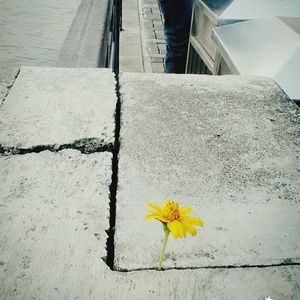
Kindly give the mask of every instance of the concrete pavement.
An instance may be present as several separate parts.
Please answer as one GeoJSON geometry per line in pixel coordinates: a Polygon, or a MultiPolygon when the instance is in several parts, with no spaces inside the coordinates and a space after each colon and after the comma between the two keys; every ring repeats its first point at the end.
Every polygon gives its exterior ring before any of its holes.
{"type": "Polygon", "coordinates": [[[299,262],[299,168],[298,143],[299,111],[272,81],[264,78],[249,77],[213,77],[186,75],[125,73],[120,76],[120,89],[109,70],[45,68],[22,68],[15,81],[18,70],[2,72],[0,111],[2,125],[0,165],[0,299],[242,299],[298,299],[300,271],[299,262]],[[144,199],[159,203],[168,196],[193,207],[193,215],[201,217],[206,223],[197,237],[171,241],[167,246],[165,266],[172,269],[160,272],[154,270],[161,245],[162,230],[158,221],[144,222],[144,199]],[[115,249],[107,244],[107,232],[114,232],[110,225],[114,203],[116,207],[114,243],[115,249]],[[120,151],[117,156],[114,140],[115,122],[120,123],[120,151]],[[111,256],[114,249],[116,254],[112,271],[106,264],[106,257],[111,256]],[[119,91],[120,95],[121,117],[114,112],[119,91]],[[88,148],[91,138],[99,147],[88,148]],[[81,140],[81,147],[73,141],[81,140]]]}
{"type": "Polygon", "coordinates": [[[163,66],[165,54],[165,45],[163,29],[163,19],[157,0],[130,0],[123,2],[122,15],[122,30],[120,33],[120,71],[127,72],[143,72],[162,73],[164,70],[163,66]]]}
{"type": "Polygon", "coordinates": [[[4,102],[6,98],[8,95],[9,91],[13,85],[14,82],[19,72],[19,68],[15,67],[5,68],[1,67],[0,70],[0,98],[1,102],[0,103],[4,102]]]}
{"type": "MultiPolygon", "coordinates": [[[[61,145],[71,144],[81,139],[106,145],[112,144],[114,140],[114,117],[116,100],[114,75],[110,69],[78,69],[30,67],[23,67],[18,75],[18,80],[14,83],[14,87],[7,96],[0,110],[0,123],[2,129],[0,133],[0,145],[7,148],[29,148],[50,145],[57,148],[61,145]],[[97,80],[98,84],[94,85],[97,80]]],[[[8,76],[11,83],[13,76],[8,76]]]]}
{"type": "Polygon", "coordinates": [[[189,237],[170,241],[166,266],[173,268],[191,268],[241,266],[264,266],[291,263],[300,263],[300,239],[297,231],[300,226],[299,151],[299,110],[284,94],[273,81],[266,78],[231,76],[211,76],[155,74],[141,74],[128,73],[121,75],[122,123],[120,136],[119,185],[117,197],[116,250],[116,268],[124,270],[155,268],[163,234],[160,222],[144,222],[141,212],[146,209],[145,200],[161,204],[164,199],[173,199],[193,208],[193,214],[204,219],[205,225],[196,238],[189,237]]]}

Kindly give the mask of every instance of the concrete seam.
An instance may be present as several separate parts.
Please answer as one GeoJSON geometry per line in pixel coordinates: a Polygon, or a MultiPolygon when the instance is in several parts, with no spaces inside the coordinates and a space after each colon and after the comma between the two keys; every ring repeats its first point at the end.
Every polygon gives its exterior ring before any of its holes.
{"type": "MultiPolygon", "coordinates": [[[[257,265],[237,265],[217,266],[213,266],[193,267],[182,267],[166,268],[162,269],[165,271],[174,270],[191,270],[212,269],[241,269],[262,268],[270,268],[277,267],[296,266],[300,266],[300,263],[283,263],[285,262],[277,264],[257,265]]],[[[136,272],[157,270],[157,268],[137,268],[133,269],[123,269],[113,270],[122,273],[136,272]]]]}
{"type": "Polygon", "coordinates": [[[119,76],[117,73],[115,76],[116,81],[115,92],[116,90],[117,101],[115,115],[115,141],[112,153],[113,153],[112,164],[112,175],[110,189],[110,204],[109,202],[110,209],[109,224],[109,228],[106,232],[108,236],[106,244],[107,256],[105,260],[104,260],[111,270],[114,270],[115,246],[115,242],[114,237],[115,233],[116,211],[117,196],[118,182],[118,164],[119,160],[118,158],[120,146],[120,137],[121,115],[121,106],[119,76]]]}
{"type": "Polygon", "coordinates": [[[38,145],[27,148],[3,146],[4,145],[0,144],[0,156],[19,155],[23,155],[31,153],[39,153],[45,151],[58,152],[67,149],[79,150],[83,154],[90,154],[100,152],[113,152],[113,143],[104,143],[103,139],[95,138],[84,138],[82,139],[78,139],[71,143],[65,144],[52,144],[38,145]]]}
{"type": "Polygon", "coordinates": [[[7,92],[3,98],[0,103],[0,105],[4,105],[3,104],[8,96],[18,77],[20,73],[20,69],[19,69],[14,78],[12,83],[10,84],[12,85],[7,86],[7,92]]]}

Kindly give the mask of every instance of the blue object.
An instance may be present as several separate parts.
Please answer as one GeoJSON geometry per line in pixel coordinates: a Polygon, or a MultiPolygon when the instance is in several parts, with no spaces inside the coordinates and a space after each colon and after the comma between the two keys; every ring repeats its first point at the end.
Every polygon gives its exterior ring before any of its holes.
{"type": "Polygon", "coordinates": [[[193,4],[193,0],[159,0],[160,6],[165,20],[164,25],[164,31],[166,43],[165,73],[185,73],[185,69],[187,57],[188,44],[192,11],[193,4]]]}

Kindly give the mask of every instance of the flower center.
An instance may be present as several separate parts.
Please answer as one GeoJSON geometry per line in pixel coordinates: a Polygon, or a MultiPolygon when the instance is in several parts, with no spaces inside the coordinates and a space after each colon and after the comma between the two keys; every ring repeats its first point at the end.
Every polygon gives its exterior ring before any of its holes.
{"type": "Polygon", "coordinates": [[[163,211],[163,217],[169,222],[176,220],[180,220],[179,208],[178,203],[176,203],[172,201],[167,201],[164,206],[163,211]]]}

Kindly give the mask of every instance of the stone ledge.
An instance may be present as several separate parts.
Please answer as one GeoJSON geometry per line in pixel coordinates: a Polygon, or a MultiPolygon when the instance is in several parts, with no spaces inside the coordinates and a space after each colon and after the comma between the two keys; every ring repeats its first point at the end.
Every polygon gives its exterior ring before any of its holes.
{"type": "MultiPolygon", "coordinates": [[[[106,258],[106,245],[107,235],[105,231],[109,226],[109,188],[111,181],[111,153],[99,153],[84,155],[74,150],[65,150],[58,153],[51,153],[47,150],[37,154],[16,155],[7,157],[0,157],[1,194],[0,203],[0,284],[1,299],[29,299],[38,294],[40,299],[55,299],[58,294],[65,295],[67,300],[73,295],[73,291],[90,284],[91,280],[98,277],[106,268],[101,258],[106,258]],[[46,298],[41,297],[46,294],[46,298]]],[[[88,293],[86,289],[83,294],[88,293]]]]}
{"type": "Polygon", "coordinates": [[[143,219],[146,200],[158,203],[170,198],[192,207],[194,215],[204,219],[205,226],[197,237],[176,240],[171,239],[168,245],[165,266],[169,268],[223,266],[250,266],[300,262],[300,243],[297,229],[300,225],[299,157],[298,132],[299,126],[299,111],[293,103],[289,101],[275,83],[269,79],[257,77],[227,76],[219,77],[192,75],[148,74],[123,73],[120,80],[122,100],[121,146],[119,156],[119,187],[117,195],[116,248],[115,269],[130,270],[155,267],[163,235],[162,226],[157,220],[147,224],[143,219]]]}
{"type": "Polygon", "coordinates": [[[114,117],[117,98],[116,95],[114,74],[108,69],[83,69],[23,67],[17,79],[6,100],[0,108],[0,123],[1,127],[0,138],[0,144],[4,147],[27,148],[43,145],[56,145],[69,144],[81,139],[98,139],[104,144],[114,143],[114,117]]]}

